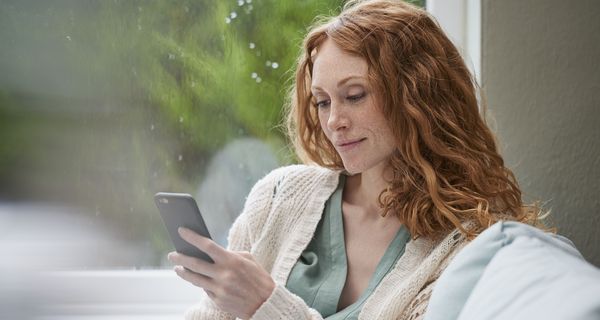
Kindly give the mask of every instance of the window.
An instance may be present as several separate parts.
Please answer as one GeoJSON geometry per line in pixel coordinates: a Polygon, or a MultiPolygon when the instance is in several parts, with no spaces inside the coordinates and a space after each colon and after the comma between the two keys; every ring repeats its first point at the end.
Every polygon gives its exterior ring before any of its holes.
{"type": "Polygon", "coordinates": [[[57,238],[57,248],[66,241],[70,243],[56,254],[70,255],[72,243],[78,243],[95,254],[56,263],[61,268],[155,268],[170,267],[163,257],[172,248],[153,202],[153,196],[157,191],[186,192],[196,197],[216,240],[224,245],[227,228],[240,211],[245,197],[256,180],[275,167],[293,161],[280,126],[288,71],[293,65],[304,30],[316,14],[339,9],[340,1],[161,1],[52,0],[35,2],[3,1],[0,16],[0,39],[3,43],[0,79],[0,219],[19,219],[20,242],[31,229],[32,236],[42,232],[50,239],[57,238]]]}
{"type": "MultiPolygon", "coordinates": [[[[181,310],[197,299],[198,290],[177,279],[170,269],[165,257],[171,246],[151,196],[158,191],[186,192],[195,196],[215,239],[223,245],[229,225],[240,211],[245,197],[256,180],[273,168],[294,161],[280,126],[286,86],[305,28],[317,14],[339,11],[342,0],[273,1],[245,0],[213,1],[73,0],[29,1],[7,0],[0,5],[0,248],[5,255],[0,261],[0,315],[14,319],[41,312],[49,318],[84,318],[155,319],[180,318],[181,310]],[[48,303],[29,307],[31,299],[40,298],[48,303]],[[42,276],[43,282],[31,279],[31,273],[42,276]],[[49,297],[43,288],[53,288],[49,297]]],[[[423,7],[426,1],[414,1],[423,7]]]]}
{"type": "Polygon", "coordinates": [[[481,84],[481,0],[456,0],[452,1],[436,0],[428,0],[426,7],[428,11],[436,17],[439,23],[453,42],[460,50],[467,65],[475,76],[478,83],[481,84]]]}

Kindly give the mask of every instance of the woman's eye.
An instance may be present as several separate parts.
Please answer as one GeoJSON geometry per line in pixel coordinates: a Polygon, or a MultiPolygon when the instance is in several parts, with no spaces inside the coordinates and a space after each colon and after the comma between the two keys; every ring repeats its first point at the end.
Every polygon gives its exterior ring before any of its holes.
{"type": "Polygon", "coordinates": [[[351,95],[346,98],[348,100],[351,102],[356,102],[360,100],[365,97],[365,93],[364,92],[359,94],[353,95],[351,95]]]}
{"type": "Polygon", "coordinates": [[[329,106],[330,102],[329,100],[320,100],[315,103],[315,106],[318,108],[323,108],[329,106]]]}

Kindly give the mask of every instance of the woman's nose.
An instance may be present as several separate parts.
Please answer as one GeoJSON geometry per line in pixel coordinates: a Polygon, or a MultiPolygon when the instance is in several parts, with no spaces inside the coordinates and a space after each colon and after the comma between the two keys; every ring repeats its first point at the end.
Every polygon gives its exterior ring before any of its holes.
{"type": "Polygon", "coordinates": [[[334,131],[342,129],[349,127],[350,123],[349,115],[347,113],[343,105],[338,103],[331,102],[330,108],[330,112],[329,117],[327,123],[329,130],[334,131]]]}

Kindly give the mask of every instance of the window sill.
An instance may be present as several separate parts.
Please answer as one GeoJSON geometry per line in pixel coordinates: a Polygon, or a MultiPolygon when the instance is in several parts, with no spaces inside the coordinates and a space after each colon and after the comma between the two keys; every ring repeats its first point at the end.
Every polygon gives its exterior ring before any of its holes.
{"type": "Polygon", "coordinates": [[[203,293],[200,289],[195,287],[179,278],[170,270],[132,270],[130,271],[66,271],[45,273],[41,278],[43,287],[48,289],[46,293],[42,293],[43,302],[36,314],[42,315],[38,319],[84,319],[104,320],[115,319],[145,319],[154,320],[181,319],[185,310],[198,301],[203,293]]]}

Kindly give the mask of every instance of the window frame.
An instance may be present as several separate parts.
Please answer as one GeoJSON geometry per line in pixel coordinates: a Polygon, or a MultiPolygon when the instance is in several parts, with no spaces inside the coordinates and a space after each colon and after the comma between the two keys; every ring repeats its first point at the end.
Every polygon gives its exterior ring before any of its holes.
{"type": "Polygon", "coordinates": [[[467,66],[474,75],[478,84],[481,84],[481,0],[426,0],[426,10],[435,17],[442,28],[453,42],[459,49],[467,66]]]}
{"type": "MultiPolygon", "coordinates": [[[[51,301],[58,301],[58,303],[49,303],[41,309],[46,314],[44,319],[131,319],[180,319],[184,310],[197,302],[204,293],[199,289],[177,277],[173,270],[127,270],[61,271],[45,273],[43,277],[46,284],[53,289],[54,296],[51,301]]],[[[475,76],[477,83],[481,83],[481,0],[426,0],[426,9],[435,17],[451,39],[459,48],[467,65],[475,76]]]]}

